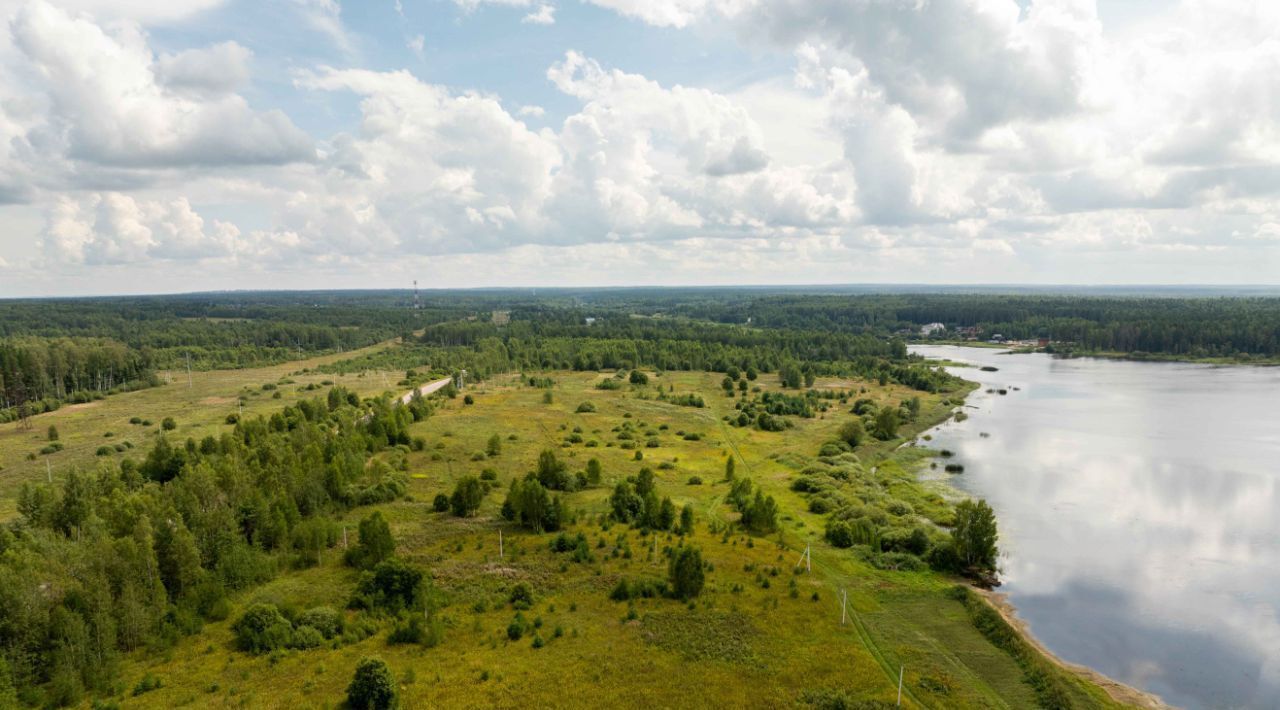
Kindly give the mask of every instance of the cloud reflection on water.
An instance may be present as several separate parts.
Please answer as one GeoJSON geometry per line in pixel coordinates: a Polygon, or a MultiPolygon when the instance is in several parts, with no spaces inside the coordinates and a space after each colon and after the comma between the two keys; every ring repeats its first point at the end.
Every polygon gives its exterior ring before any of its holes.
{"type": "Polygon", "coordinates": [[[959,367],[955,373],[984,385],[969,398],[968,421],[943,425],[933,432],[932,446],[952,449],[967,471],[954,484],[991,501],[1001,521],[1005,590],[1038,637],[1059,655],[1160,694],[1166,701],[1188,707],[1280,707],[1280,487],[1275,463],[1280,457],[1273,393],[1280,392],[1280,369],[1053,359],[1044,355],[1008,355],[972,348],[919,348],[928,355],[997,366],[997,373],[959,367]],[[987,394],[988,387],[1010,387],[1008,395],[987,394]]]}

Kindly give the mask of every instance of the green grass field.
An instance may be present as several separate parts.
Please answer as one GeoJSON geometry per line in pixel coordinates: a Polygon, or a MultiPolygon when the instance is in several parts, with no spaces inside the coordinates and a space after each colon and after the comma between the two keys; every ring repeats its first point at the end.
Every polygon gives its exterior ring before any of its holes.
{"type": "MultiPolygon", "coordinates": [[[[515,376],[500,377],[467,390],[476,402],[442,398],[435,414],[412,429],[428,441],[424,451],[383,453],[406,458],[412,498],[378,507],[391,523],[401,557],[427,569],[443,598],[444,639],[435,647],[388,644],[389,623],[360,643],[255,657],[234,649],[231,622],[259,600],[297,607],[346,605],[358,574],[341,564],[341,544],[310,569],[282,573],[265,585],[235,597],[231,616],[161,652],[136,651],[124,660],[119,707],[339,708],[358,659],[382,657],[399,677],[404,707],[784,707],[796,705],[804,692],[842,692],[854,700],[897,702],[899,668],[904,669],[902,706],[941,708],[1034,708],[1037,700],[1015,659],[986,640],[946,591],[957,582],[935,573],[879,571],[850,550],[836,550],[822,541],[823,516],[808,512],[803,497],[789,489],[790,481],[848,416],[840,406],[781,433],[731,427],[720,422],[735,401],[722,395],[719,373],[652,374],[650,387],[603,391],[593,385],[613,373],[552,373],[553,389],[530,388],[515,376]],[[658,494],[696,508],[694,543],[712,566],[704,593],[689,605],[665,597],[615,603],[608,595],[619,579],[665,578],[664,548],[678,544],[674,534],[648,535],[604,520],[611,486],[645,465],[656,471],[658,494]],[[574,472],[596,456],[605,470],[602,485],[566,496],[577,520],[566,532],[587,536],[594,560],[575,563],[547,546],[554,535],[521,532],[498,516],[508,483],[529,471],[544,448],[555,448],[574,472]],[[735,457],[738,475],[752,478],[780,502],[781,531],[766,538],[717,531],[738,517],[726,503],[725,460],[735,457]],[[432,498],[486,468],[496,469],[499,484],[472,519],[432,511],[432,498]],[[514,642],[506,634],[515,612],[507,601],[510,588],[523,580],[535,590],[536,603],[522,615],[539,627],[514,642]],[[657,448],[622,449],[612,429],[628,421],[660,442],[657,448]],[[699,410],[653,399],[658,387],[702,394],[708,406],[699,410]],[[136,695],[130,692],[146,675],[160,680],[160,688],[136,695]],[[497,432],[503,449],[497,457],[484,456],[487,439],[497,432]],[[812,572],[796,565],[804,546],[812,545],[812,572]],[[847,618],[841,623],[841,590],[848,594],[847,618]],[[595,413],[575,413],[581,402],[593,403],[595,413]],[[564,445],[577,427],[584,442],[564,445]],[[677,432],[700,434],[700,441],[687,440],[677,432]]],[[[45,475],[43,460],[25,461],[54,423],[68,448],[52,457],[56,466],[93,465],[99,443],[132,440],[138,457],[165,416],[173,416],[183,438],[224,430],[242,392],[248,395],[244,414],[266,414],[310,393],[299,388],[330,379],[364,394],[395,389],[396,372],[340,377],[296,373],[321,359],[256,370],[196,373],[191,389],[175,372],[173,384],[39,416],[29,432],[0,432],[0,511],[11,516],[18,483],[45,475]],[[289,377],[279,400],[260,387],[289,377]],[[153,420],[150,428],[127,423],[132,415],[153,420]]],[[[901,440],[860,446],[858,456],[871,482],[920,510],[943,509],[951,492],[942,481],[919,483],[916,470],[928,459],[901,440]]],[[[869,382],[820,380],[818,388],[867,389],[869,397],[891,403],[919,393],[869,382]]],[[[1078,708],[1114,705],[1100,690],[1063,673],[1078,708]]],[[[928,395],[917,423],[903,428],[909,436],[948,415],[939,395],[928,395]]],[[[360,508],[343,521],[354,537],[356,523],[375,508],[360,508]]],[[[757,384],[772,389],[774,378],[765,375],[757,384]]]]}

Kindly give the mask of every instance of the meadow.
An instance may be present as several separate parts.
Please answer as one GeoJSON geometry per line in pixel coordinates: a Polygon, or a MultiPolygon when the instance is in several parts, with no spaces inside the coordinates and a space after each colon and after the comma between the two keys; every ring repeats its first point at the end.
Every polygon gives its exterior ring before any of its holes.
{"type": "MultiPolygon", "coordinates": [[[[211,707],[340,707],[357,661],[370,655],[384,659],[396,675],[403,707],[677,707],[734,706],[893,707],[901,671],[903,707],[1016,708],[1044,705],[1035,674],[1050,673],[1068,696],[1066,707],[1106,707],[1114,704],[1099,688],[1035,658],[1032,664],[990,641],[954,590],[961,580],[929,570],[882,570],[860,546],[837,550],[823,541],[824,521],[791,486],[850,415],[838,404],[779,433],[725,424],[736,400],[721,389],[721,373],[649,371],[649,384],[602,391],[595,384],[615,376],[610,372],[542,372],[537,387],[520,375],[502,375],[435,401],[433,415],[409,427],[422,446],[391,448],[377,456],[409,476],[407,498],[350,510],[340,522],[353,540],[358,522],[376,510],[389,521],[399,557],[428,571],[439,635],[429,643],[391,644],[391,620],[376,621],[368,638],[255,656],[236,649],[233,622],[254,604],[266,602],[282,608],[345,607],[360,575],[342,562],[343,542],[321,553],[318,566],[281,573],[266,584],[232,595],[229,615],[163,649],[134,651],[123,657],[117,696],[100,701],[130,708],[211,707]],[[587,540],[585,557],[552,551],[558,533],[527,533],[501,518],[500,509],[509,482],[525,476],[545,449],[553,449],[574,473],[598,458],[603,473],[600,484],[565,495],[575,520],[561,532],[587,540]],[[692,534],[651,533],[608,520],[610,490],[644,466],[655,472],[657,493],[695,511],[692,534]],[[688,603],[660,596],[619,601],[610,598],[619,581],[665,580],[668,551],[681,544],[697,546],[707,564],[705,589],[688,603]],[[749,478],[779,502],[779,531],[766,536],[750,536],[734,525],[738,515],[727,503],[726,461],[733,459],[738,478],[749,478]],[[497,483],[471,518],[435,510],[432,500],[466,476],[481,476],[488,468],[497,483]],[[683,406],[658,399],[657,393],[701,395],[706,407],[683,406]],[[528,609],[514,609],[510,593],[523,582],[534,594],[528,609]],[[509,631],[518,613],[523,629],[516,640],[509,631]],[[809,546],[811,565],[797,563],[809,546]],[[501,451],[488,450],[496,433],[501,451]]],[[[244,398],[244,416],[267,414],[334,381],[362,394],[393,390],[399,373],[314,374],[317,359],[268,368],[195,374],[191,388],[174,372],[174,383],[36,417],[32,431],[15,434],[9,425],[0,439],[0,497],[9,516],[17,482],[44,476],[44,461],[25,461],[50,423],[61,431],[63,465],[93,465],[98,442],[130,438],[140,448],[166,415],[174,417],[184,438],[231,430],[226,418],[244,398]],[[127,423],[135,415],[152,420],[151,429],[127,423]]],[[[847,392],[885,404],[920,396],[920,414],[892,440],[857,447],[854,484],[906,502],[925,517],[945,519],[954,494],[931,468],[928,451],[905,443],[953,411],[947,396],[855,379],[818,378],[814,389],[847,392]]],[[[779,389],[775,376],[763,375],[753,385],[766,391],[779,389]]],[[[367,617],[347,611],[348,623],[367,623],[367,617]]]]}

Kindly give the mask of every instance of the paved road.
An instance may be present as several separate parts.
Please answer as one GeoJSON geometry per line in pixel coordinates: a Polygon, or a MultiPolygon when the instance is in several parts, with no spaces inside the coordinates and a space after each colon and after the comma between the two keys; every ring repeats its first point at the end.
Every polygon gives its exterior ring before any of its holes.
{"type": "Polygon", "coordinates": [[[452,381],[452,377],[447,377],[423,385],[416,390],[411,390],[401,397],[401,402],[407,405],[413,397],[415,392],[420,392],[424,397],[446,386],[452,381]]]}

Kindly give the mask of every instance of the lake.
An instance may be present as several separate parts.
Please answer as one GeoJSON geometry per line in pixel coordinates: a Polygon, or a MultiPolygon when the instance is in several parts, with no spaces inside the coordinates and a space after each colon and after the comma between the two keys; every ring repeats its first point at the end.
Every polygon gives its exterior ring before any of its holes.
{"type": "Polygon", "coordinates": [[[1189,708],[1280,708],[1280,368],[1230,367],[1003,354],[999,350],[922,345],[911,352],[1000,368],[996,373],[962,366],[950,371],[984,386],[968,398],[966,422],[948,422],[931,431],[930,447],[950,449],[966,472],[948,477],[955,486],[992,504],[1000,520],[1002,588],[1037,638],[1059,656],[1160,696],[1166,703],[1189,708]],[[1010,388],[1007,395],[986,392],[988,388],[1010,388]]]}

